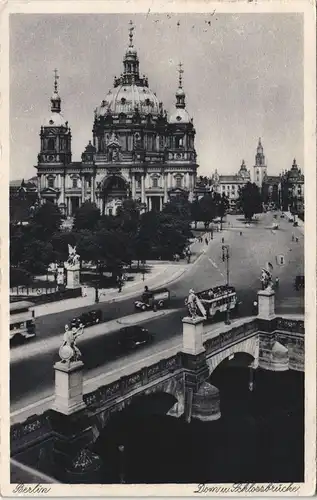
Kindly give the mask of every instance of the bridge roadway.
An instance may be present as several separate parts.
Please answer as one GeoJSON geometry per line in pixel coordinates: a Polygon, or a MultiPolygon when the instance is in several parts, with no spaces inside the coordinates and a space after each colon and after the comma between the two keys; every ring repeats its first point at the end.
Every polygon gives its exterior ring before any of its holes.
{"type": "MultiPolygon", "coordinates": [[[[85,380],[104,374],[113,362],[127,365],[135,359],[159,352],[177,343],[182,330],[181,318],[186,314],[183,301],[190,287],[198,290],[223,283],[225,279],[225,266],[221,258],[221,236],[230,247],[231,251],[230,268],[230,282],[236,286],[241,305],[240,310],[241,316],[248,316],[259,285],[259,270],[269,260],[274,266],[274,274],[280,277],[280,286],[276,296],[276,314],[303,314],[303,295],[294,290],[293,283],[295,274],[303,274],[304,262],[303,246],[304,247],[303,235],[286,220],[279,220],[280,229],[274,232],[270,229],[273,220],[272,213],[259,215],[259,222],[251,227],[242,229],[242,236],[235,218],[229,218],[230,227],[221,234],[216,234],[215,239],[210,242],[205,253],[180,280],[169,286],[173,297],[169,314],[146,321],[142,324],[155,334],[155,342],[136,353],[122,354],[117,347],[117,331],[100,336],[85,337],[80,345],[85,363],[85,380]],[[283,266],[276,266],[276,255],[284,254],[285,262],[283,266]],[[300,238],[298,243],[290,241],[292,232],[300,238]]],[[[44,349],[35,356],[28,356],[25,346],[16,346],[14,350],[24,350],[25,357],[20,355],[16,361],[12,359],[10,369],[11,410],[14,412],[43,398],[50,397],[53,391],[54,377],[53,365],[57,358],[57,350],[44,349]]],[[[72,311],[44,316],[38,319],[38,337],[31,342],[35,344],[51,337],[60,336],[64,325],[74,314],[78,315],[82,310],[72,311]]],[[[114,304],[104,304],[100,306],[106,311],[107,319],[119,318],[133,313],[133,298],[114,304]]]]}

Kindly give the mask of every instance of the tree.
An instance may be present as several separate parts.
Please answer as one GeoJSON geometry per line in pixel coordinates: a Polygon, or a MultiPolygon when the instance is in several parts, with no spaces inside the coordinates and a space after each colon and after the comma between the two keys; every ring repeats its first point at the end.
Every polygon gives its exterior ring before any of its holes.
{"type": "Polygon", "coordinates": [[[195,225],[195,229],[197,229],[197,222],[202,220],[202,216],[201,207],[199,202],[196,198],[191,204],[190,208],[191,212],[191,220],[194,221],[195,225]]]}
{"type": "Polygon", "coordinates": [[[222,229],[223,218],[227,212],[229,208],[229,199],[223,192],[221,196],[219,193],[214,193],[214,199],[216,214],[217,217],[220,217],[221,221],[221,231],[222,229]]]}
{"type": "Polygon", "coordinates": [[[77,209],[74,216],[74,221],[73,228],[75,231],[86,230],[84,229],[94,230],[96,227],[101,217],[100,212],[97,206],[93,203],[89,201],[86,201],[77,209]]]}
{"type": "Polygon", "coordinates": [[[177,218],[190,221],[191,219],[191,205],[186,195],[180,195],[169,201],[163,208],[162,213],[168,214],[172,215],[177,218]]]}
{"type": "Polygon", "coordinates": [[[33,213],[33,216],[30,222],[30,226],[34,239],[43,240],[49,240],[54,232],[61,230],[60,229],[62,221],[62,214],[58,206],[52,203],[47,202],[40,206],[35,209],[33,213]]]}
{"type": "Polygon", "coordinates": [[[201,219],[204,223],[205,227],[205,229],[207,229],[212,221],[216,216],[216,205],[214,197],[211,193],[208,193],[203,196],[199,201],[200,208],[201,214],[201,219]]]}
{"type": "Polygon", "coordinates": [[[33,239],[27,243],[23,251],[23,261],[21,262],[23,269],[34,275],[37,274],[46,274],[49,264],[54,261],[54,251],[51,242],[33,239]]]}
{"type": "Polygon", "coordinates": [[[244,214],[246,220],[251,220],[254,214],[262,211],[262,200],[260,191],[256,184],[249,182],[241,188],[239,188],[239,198],[238,203],[240,207],[244,214]]]}

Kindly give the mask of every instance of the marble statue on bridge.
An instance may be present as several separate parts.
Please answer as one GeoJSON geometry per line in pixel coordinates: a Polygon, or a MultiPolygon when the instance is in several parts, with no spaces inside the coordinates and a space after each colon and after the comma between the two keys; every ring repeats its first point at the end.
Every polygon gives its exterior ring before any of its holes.
{"type": "Polygon", "coordinates": [[[77,338],[83,334],[84,328],[83,324],[80,324],[78,328],[74,327],[70,329],[68,325],[65,325],[65,331],[63,339],[63,343],[59,350],[59,355],[63,363],[69,363],[79,361],[81,357],[81,353],[79,349],[76,345],[77,338]]]}
{"type": "Polygon", "coordinates": [[[262,288],[263,290],[272,291],[273,289],[273,283],[272,274],[273,268],[272,264],[268,262],[266,266],[266,268],[262,268],[261,277],[260,279],[262,284],[262,288]]]}
{"type": "Polygon", "coordinates": [[[188,297],[185,300],[185,305],[187,305],[189,314],[191,318],[196,319],[194,318],[201,317],[206,318],[207,314],[205,308],[193,289],[191,289],[190,288],[188,297]]]}

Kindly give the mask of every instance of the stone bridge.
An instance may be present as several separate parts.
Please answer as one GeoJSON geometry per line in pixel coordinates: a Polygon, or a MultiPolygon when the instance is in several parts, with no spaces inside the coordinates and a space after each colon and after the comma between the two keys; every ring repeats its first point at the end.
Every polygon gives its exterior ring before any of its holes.
{"type": "MultiPolygon", "coordinates": [[[[183,349],[169,357],[102,386],[90,393],[84,395],[78,384],[80,377],[68,382],[68,399],[80,400],[80,409],[65,414],[63,405],[60,412],[57,407],[42,414],[32,416],[23,423],[16,424],[11,427],[11,457],[28,467],[32,467],[46,474],[53,475],[62,481],[72,482],[69,466],[67,478],[56,464],[78,463],[80,456],[83,464],[88,463],[83,450],[89,450],[109,421],[114,415],[145,397],[164,392],[170,399],[166,413],[172,416],[185,418],[188,422],[193,418],[204,420],[212,420],[220,418],[219,391],[210,383],[211,375],[222,362],[241,353],[248,353],[249,367],[254,370],[258,368],[275,371],[295,370],[304,372],[304,319],[290,319],[272,316],[268,318],[254,317],[229,326],[215,328],[204,334],[201,319],[184,318],[183,341],[183,349]]],[[[58,385],[55,392],[60,390],[58,385]]]]}

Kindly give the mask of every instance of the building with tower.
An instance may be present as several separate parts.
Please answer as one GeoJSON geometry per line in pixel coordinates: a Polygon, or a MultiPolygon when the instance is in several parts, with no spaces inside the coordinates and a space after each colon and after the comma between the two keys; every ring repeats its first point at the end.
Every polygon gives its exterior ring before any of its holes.
{"type": "Polygon", "coordinates": [[[139,60],[133,41],[133,26],[130,22],[129,37],[129,44],[123,60],[123,73],[114,79],[113,87],[95,110],[93,128],[93,137],[82,154],[80,162],[72,162],[71,131],[68,123],[63,117],[61,107],[61,99],[58,92],[58,77],[55,71],[54,91],[51,100],[51,115],[41,128],[41,148],[38,158],[37,171],[39,196],[42,202],[54,202],[70,217],[78,207],[87,200],[96,203],[102,214],[115,215],[118,208],[126,197],[131,197],[140,202],[144,210],[161,210],[164,204],[173,196],[179,194],[192,195],[195,185],[197,167],[195,145],[195,131],[192,119],[186,110],[186,97],[183,87],[183,71],[181,63],[178,68],[179,78],[175,107],[169,115],[155,94],[149,87],[148,78],[140,75],[139,60]]]}
{"type": "Polygon", "coordinates": [[[247,182],[251,182],[251,177],[250,172],[247,168],[244,160],[243,159],[239,170],[236,174],[232,175],[219,175],[216,169],[212,177],[212,181],[213,191],[217,192],[222,195],[223,193],[228,197],[231,208],[234,208],[238,199],[239,195],[239,188],[242,188],[247,182]]]}
{"type": "Polygon", "coordinates": [[[255,164],[253,168],[253,182],[260,188],[258,189],[262,189],[262,185],[265,177],[266,177],[267,173],[267,169],[264,152],[263,151],[263,147],[261,142],[261,138],[259,138],[259,140],[257,148],[257,152],[255,158],[255,164]]]}
{"type": "Polygon", "coordinates": [[[304,190],[304,175],[300,169],[297,164],[296,159],[294,159],[290,170],[282,172],[281,179],[281,203],[283,210],[291,210],[297,213],[304,213],[304,205],[305,207],[304,198],[305,193],[304,190]]]}

